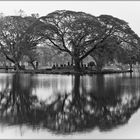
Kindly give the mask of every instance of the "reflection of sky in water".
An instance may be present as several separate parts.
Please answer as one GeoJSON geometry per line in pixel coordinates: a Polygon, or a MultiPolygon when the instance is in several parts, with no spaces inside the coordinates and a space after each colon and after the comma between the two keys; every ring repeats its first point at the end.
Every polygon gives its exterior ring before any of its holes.
{"type": "MultiPolygon", "coordinates": [[[[92,76],[89,76],[85,75],[87,76],[83,76],[79,79],[81,80],[81,85],[84,85],[84,87],[88,93],[89,92],[92,90],[93,92],[93,90],[97,90],[96,81],[97,76],[96,75],[92,76]]],[[[82,89],[81,88],[81,90],[82,90],[82,89]]]]}
{"type": "Polygon", "coordinates": [[[49,97],[54,95],[58,93],[62,94],[69,93],[72,91],[72,76],[63,76],[63,77],[60,75],[45,75],[47,76],[41,75],[37,75],[32,78],[33,80],[37,80],[37,84],[38,83],[36,87],[34,88],[33,89],[33,94],[36,94],[37,95],[39,99],[47,99],[49,97]]]}
{"type": "MultiPolygon", "coordinates": [[[[139,77],[136,77],[136,75],[134,72],[133,78],[130,78],[130,74],[114,74],[98,75],[88,76],[88,75],[80,77],[80,93],[87,93],[91,92],[96,95],[99,96],[103,96],[113,94],[139,94],[140,88],[140,82],[139,77]]],[[[31,90],[32,94],[34,94],[38,96],[38,98],[44,100],[56,94],[60,94],[71,93],[72,91],[73,86],[74,82],[74,76],[60,75],[48,75],[40,74],[36,75],[24,74],[26,75],[21,75],[20,83],[21,87],[26,89],[27,87],[31,86],[31,90]],[[30,84],[32,80],[32,85],[30,85],[30,84]]],[[[3,91],[6,86],[9,86],[9,90],[11,88],[12,76],[14,74],[0,74],[0,91],[3,91]]]]}
{"type": "Polygon", "coordinates": [[[11,89],[12,75],[13,74],[10,74],[0,73],[0,92],[1,92],[6,88],[7,84],[10,90],[11,89]]]}

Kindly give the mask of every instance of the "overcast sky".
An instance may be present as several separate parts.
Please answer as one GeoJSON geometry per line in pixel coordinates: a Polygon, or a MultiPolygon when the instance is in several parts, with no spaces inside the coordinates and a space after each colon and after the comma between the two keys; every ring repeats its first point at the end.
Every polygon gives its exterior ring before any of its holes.
{"type": "Polygon", "coordinates": [[[128,22],[131,28],[140,36],[140,1],[0,1],[0,13],[4,13],[6,15],[15,15],[21,9],[25,11],[27,15],[30,15],[32,13],[39,13],[40,16],[47,15],[47,14],[56,10],[68,10],[81,11],[92,14],[92,15],[97,16],[101,15],[102,14],[107,14],[123,19],[128,22]]]}

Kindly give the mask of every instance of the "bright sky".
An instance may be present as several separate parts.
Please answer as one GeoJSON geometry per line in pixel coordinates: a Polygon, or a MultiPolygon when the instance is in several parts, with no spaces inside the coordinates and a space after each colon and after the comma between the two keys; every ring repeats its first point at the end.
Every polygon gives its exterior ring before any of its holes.
{"type": "Polygon", "coordinates": [[[123,19],[128,22],[131,28],[140,36],[140,1],[0,1],[0,13],[4,13],[6,15],[15,15],[21,9],[25,11],[27,15],[30,15],[32,13],[39,13],[40,16],[47,15],[47,14],[56,10],[68,10],[81,11],[92,14],[92,15],[97,16],[101,15],[102,14],[107,14],[123,19]]]}

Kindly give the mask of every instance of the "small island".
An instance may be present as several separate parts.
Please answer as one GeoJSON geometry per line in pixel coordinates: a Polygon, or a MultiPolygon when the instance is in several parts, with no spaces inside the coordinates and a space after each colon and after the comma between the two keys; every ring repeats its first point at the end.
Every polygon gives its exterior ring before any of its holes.
{"type": "Polygon", "coordinates": [[[41,17],[37,14],[33,14],[29,16],[23,16],[23,11],[19,11],[19,15],[15,16],[6,16],[2,15],[0,19],[0,72],[4,72],[13,73],[17,72],[24,73],[31,73],[54,74],[100,74],[132,72],[132,66],[139,63],[140,59],[140,39],[138,35],[132,30],[127,22],[111,15],[101,15],[97,17],[93,15],[82,12],[71,11],[67,10],[57,10],[53,12],[41,17]]]}

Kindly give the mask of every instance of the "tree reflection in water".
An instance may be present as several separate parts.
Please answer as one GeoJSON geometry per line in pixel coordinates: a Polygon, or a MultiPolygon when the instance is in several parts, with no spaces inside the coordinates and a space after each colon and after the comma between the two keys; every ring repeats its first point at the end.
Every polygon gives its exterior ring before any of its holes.
{"type": "MultiPolygon", "coordinates": [[[[47,128],[56,133],[61,133],[65,134],[73,132],[93,130],[96,126],[102,131],[108,130],[116,127],[123,124],[127,123],[132,114],[139,108],[140,104],[140,98],[138,94],[119,94],[121,89],[119,84],[116,90],[111,89],[107,90],[114,93],[113,94],[109,94],[105,96],[97,96],[92,92],[87,93],[85,88],[84,83],[80,83],[80,76],[77,75],[73,77],[73,88],[72,93],[67,93],[64,95],[58,94],[51,99],[45,100],[39,100],[37,96],[32,94],[32,85],[31,74],[28,78],[28,83],[23,83],[23,78],[20,74],[15,74],[13,78],[11,89],[9,89],[9,84],[7,84],[5,89],[0,93],[0,121],[3,123],[12,125],[16,124],[20,125],[21,124],[29,124],[27,125],[43,128],[47,128]],[[80,85],[81,86],[83,93],[80,89],[80,85]]],[[[103,82],[101,77],[96,79],[99,86],[103,82]]]]}
{"type": "MultiPolygon", "coordinates": [[[[27,82],[28,86],[24,86],[26,83],[25,84],[23,80],[22,82],[22,76],[18,74],[16,74],[13,76],[13,80],[11,84],[12,84],[10,89],[10,84],[7,80],[6,88],[0,93],[0,116],[2,120],[2,121],[15,124],[16,123],[22,123],[27,121],[30,116],[30,113],[32,109],[32,104],[37,101],[37,96],[32,95],[31,92],[32,82],[30,81],[27,82]]],[[[31,78],[27,79],[30,80],[30,79],[31,78]]]]}

